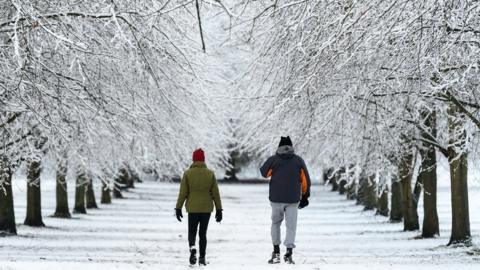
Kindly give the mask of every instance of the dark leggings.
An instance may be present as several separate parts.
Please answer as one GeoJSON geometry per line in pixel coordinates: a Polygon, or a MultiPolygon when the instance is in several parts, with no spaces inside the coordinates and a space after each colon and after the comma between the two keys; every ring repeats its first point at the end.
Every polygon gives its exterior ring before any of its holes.
{"type": "Polygon", "coordinates": [[[207,233],[208,225],[211,214],[209,213],[188,213],[188,227],[189,225],[188,234],[188,238],[190,247],[195,246],[197,232],[198,226],[200,226],[199,233],[200,255],[200,257],[205,257],[207,242],[207,233]]]}

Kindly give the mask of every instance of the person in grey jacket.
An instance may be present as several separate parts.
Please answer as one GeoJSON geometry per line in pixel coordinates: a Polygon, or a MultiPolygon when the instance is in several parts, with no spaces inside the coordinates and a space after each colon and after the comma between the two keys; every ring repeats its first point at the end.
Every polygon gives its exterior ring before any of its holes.
{"type": "Polygon", "coordinates": [[[280,143],[275,155],[267,159],[267,160],[260,169],[262,176],[267,178],[271,177],[269,184],[269,198],[272,210],[272,217],[271,234],[274,251],[271,258],[267,263],[274,264],[280,263],[281,225],[283,220],[286,219],[286,237],[284,243],[287,249],[284,258],[285,262],[293,264],[292,254],[295,247],[295,240],[298,208],[304,208],[309,204],[308,199],[310,195],[310,189],[311,183],[308,171],[304,161],[301,157],[295,154],[291,139],[288,135],[287,137],[281,137],[280,143]]]}

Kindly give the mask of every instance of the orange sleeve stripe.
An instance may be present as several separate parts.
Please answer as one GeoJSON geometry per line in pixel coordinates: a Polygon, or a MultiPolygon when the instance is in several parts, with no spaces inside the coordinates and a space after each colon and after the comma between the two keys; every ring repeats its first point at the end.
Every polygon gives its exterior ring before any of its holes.
{"type": "Polygon", "coordinates": [[[272,176],[272,169],[270,169],[267,174],[267,178],[272,176]]]}
{"type": "Polygon", "coordinates": [[[305,194],[307,191],[307,179],[303,169],[301,169],[300,177],[301,179],[301,184],[302,194],[305,194]]]}

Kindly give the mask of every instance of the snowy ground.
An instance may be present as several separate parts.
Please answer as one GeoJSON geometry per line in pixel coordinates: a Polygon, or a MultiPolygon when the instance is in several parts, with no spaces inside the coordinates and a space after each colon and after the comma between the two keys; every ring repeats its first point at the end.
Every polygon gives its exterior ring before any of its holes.
{"type": "MultiPolygon", "coordinates": [[[[441,222],[441,237],[433,240],[413,240],[418,232],[402,233],[402,224],[389,224],[386,218],[376,216],[370,211],[365,212],[358,206],[335,193],[328,192],[329,187],[313,186],[311,205],[300,212],[296,250],[294,258],[297,262],[296,266],[278,265],[273,266],[265,264],[271,251],[269,231],[269,206],[267,198],[268,185],[220,185],[224,203],[224,220],[220,225],[212,221],[209,230],[209,243],[207,256],[209,269],[396,269],[413,269],[421,265],[422,269],[480,269],[480,257],[477,247],[480,243],[480,188],[474,187],[470,192],[471,221],[475,244],[474,248],[450,248],[445,246],[449,238],[450,218],[448,187],[440,188],[439,211],[441,222]]],[[[187,269],[186,221],[178,223],[172,214],[179,184],[149,183],[138,184],[137,188],[126,194],[127,199],[114,201],[112,205],[100,205],[101,209],[89,211],[88,215],[74,215],[74,219],[66,220],[45,217],[46,228],[32,228],[18,225],[19,236],[0,238],[0,270],[15,269],[159,269],[187,269]]],[[[15,203],[17,223],[21,224],[25,215],[25,194],[22,181],[15,183],[15,203]]],[[[46,183],[43,187],[43,215],[54,213],[54,183],[46,183]]]]}

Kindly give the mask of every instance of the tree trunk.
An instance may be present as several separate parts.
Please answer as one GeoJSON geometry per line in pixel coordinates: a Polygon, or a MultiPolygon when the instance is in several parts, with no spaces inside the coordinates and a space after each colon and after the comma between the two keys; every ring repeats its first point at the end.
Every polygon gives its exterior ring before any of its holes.
{"type": "Polygon", "coordinates": [[[101,200],[101,204],[111,204],[111,191],[106,179],[102,179],[102,185],[101,200]]]}
{"type": "Polygon", "coordinates": [[[337,173],[338,185],[339,185],[338,190],[340,195],[341,195],[345,194],[347,190],[346,187],[347,182],[346,177],[346,170],[343,166],[337,173]]]}
{"type": "Polygon", "coordinates": [[[230,144],[227,146],[230,151],[228,161],[229,166],[226,171],[225,174],[225,180],[234,181],[238,181],[237,173],[239,172],[239,168],[237,167],[238,163],[239,156],[239,152],[235,150],[232,150],[237,146],[234,144],[230,144]]]}
{"type": "Polygon", "coordinates": [[[121,169],[120,167],[119,173],[116,179],[116,183],[120,190],[128,190],[128,183],[130,176],[128,171],[126,167],[122,167],[121,169]]]}
{"type": "Polygon", "coordinates": [[[466,135],[463,124],[463,120],[456,107],[452,106],[449,110],[449,117],[448,121],[450,137],[448,152],[450,167],[451,189],[452,223],[451,237],[448,245],[455,244],[462,244],[471,245],[471,239],[469,215],[468,190],[468,154],[461,150],[465,148],[466,140],[466,135]]]}
{"type": "Polygon", "coordinates": [[[344,195],[347,191],[346,186],[347,183],[345,179],[341,179],[339,183],[339,193],[340,195],[344,195]]]}
{"type": "Polygon", "coordinates": [[[134,170],[131,166],[127,166],[127,171],[128,173],[126,181],[126,188],[135,188],[135,182],[138,177],[138,176],[134,170]]]}
{"type": "Polygon", "coordinates": [[[352,181],[352,182],[347,185],[347,199],[351,200],[355,200],[356,198],[356,186],[355,182],[352,181]]]}
{"type": "Polygon", "coordinates": [[[388,198],[389,194],[387,186],[385,185],[384,187],[379,190],[379,194],[377,204],[377,210],[376,214],[388,217],[389,213],[388,202],[388,198]]]}
{"type": "Polygon", "coordinates": [[[449,245],[462,243],[467,244],[471,244],[471,239],[469,215],[468,190],[467,176],[468,172],[468,165],[467,154],[461,154],[460,158],[455,158],[450,161],[451,188],[452,220],[452,230],[449,245]]]}
{"type": "Polygon", "coordinates": [[[113,192],[114,198],[118,198],[119,199],[123,198],[123,196],[121,192],[121,190],[126,188],[126,186],[129,176],[128,172],[125,167],[121,167],[117,175],[114,180],[114,188],[113,192]]]}
{"type": "Polygon", "coordinates": [[[323,183],[326,184],[329,180],[330,168],[326,169],[324,169],[323,172],[323,183]]]}
{"type": "Polygon", "coordinates": [[[439,223],[437,209],[437,191],[436,154],[435,149],[432,147],[426,151],[422,151],[422,170],[418,176],[422,178],[423,186],[423,201],[424,217],[422,229],[422,237],[426,238],[430,238],[439,235],[439,223]]]}
{"type": "Polygon", "coordinates": [[[66,177],[67,173],[67,164],[66,160],[58,160],[57,166],[56,177],[56,209],[53,217],[64,218],[69,218],[71,217],[68,204],[68,197],[66,177]]]}
{"type": "Polygon", "coordinates": [[[413,192],[414,205],[418,212],[418,204],[422,193],[423,181],[423,177],[421,177],[422,167],[421,165],[418,173],[416,181],[413,192]]]}
{"type": "MultiPolygon", "coordinates": [[[[418,176],[417,174],[417,177],[416,182],[414,186],[412,198],[413,198],[413,210],[418,220],[418,206],[419,202],[422,192],[423,182],[423,178],[421,174],[422,168],[420,165],[418,176]]],[[[413,180],[413,175],[412,178],[413,180]]]]}
{"type": "Polygon", "coordinates": [[[95,197],[93,185],[93,181],[92,177],[88,176],[89,180],[88,181],[86,193],[86,207],[87,209],[98,208],[95,197]]]}
{"type": "Polygon", "coordinates": [[[14,211],[14,205],[12,187],[12,173],[9,161],[7,157],[1,154],[0,159],[0,237],[2,234],[13,235],[17,235],[16,227],[14,211]]]}
{"type": "Polygon", "coordinates": [[[365,203],[365,194],[366,184],[368,183],[368,179],[365,176],[361,175],[358,180],[358,188],[356,196],[356,204],[359,205],[364,205],[365,203]]]}
{"type": "Polygon", "coordinates": [[[412,153],[406,153],[400,158],[399,169],[399,174],[401,186],[402,194],[402,203],[404,226],[404,231],[413,231],[419,229],[418,214],[416,210],[415,201],[412,191],[412,183],[413,161],[414,157],[412,153]]]}
{"type": "Polygon", "coordinates": [[[337,191],[339,190],[339,186],[337,181],[338,181],[337,177],[337,173],[335,173],[332,177],[331,175],[330,181],[330,185],[331,183],[332,187],[331,191],[337,191]]]}
{"type": "Polygon", "coordinates": [[[377,196],[375,179],[375,175],[369,176],[371,177],[366,178],[366,183],[364,187],[364,210],[373,210],[376,208],[377,202],[377,196]]]}
{"type": "MultiPolygon", "coordinates": [[[[422,159],[421,170],[419,174],[420,182],[423,183],[423,202],[424,216],[422,230],[422,238],[430,238],[439,235],[439,223],[437,209],[437,165],[436,150],[434,146],[423,143],[423,147],[420,151],[422,159]]],[[[430,127],[430,132],[433,137],[437,137],[436,124],[436,116],[434,112],[425,116],[425,126],[430,127]]],[[[423,134],[422,137],[427,138],[428,134],[423,134]]]]}
{"type": "Polygon", "coordinates": [[[129,177],[127,181],[126,189],[127,187],[127,189],[134,188],[135,188],[134,179],[135,178],[129,177]]]}
{"type": "Polygon", "coordinates": [[[76,213],[86,214],[86,204],[85,199],[86,195],[86,191],[88,183],[88,178],[85,173],[85,172],[82,171],[77,173],[76,181],[75,198],[75,204],[73,212],[76,213]]]}
{"type": "Polygon", "coordinates": [[[41,165],[41,161],[36,159],[28,161],[27,176],[27,209],[26,218],[24,224],[29,226],[40,227],[45,226],[42,219],[41,206],[41,194],[40,179],[41,165]]]}
{"type": "Polygon", "coordinates": [[[121,186],[119,182],[118,182],[116,178],[114,181],[113,197],[117,199],[122,199],[123,197],[123,196],[121,192],[121,186]]]}
{"type": "Polygon", "coordinates": [[[392,177],[391,190],[391,205],[390,218],[390,222],[396,223],[397,222],[401,222],[403,218],[402,201],[402,188],[400,183],[396,177],[394,177],[393,179],[392,177]]]}
{"type": "Polygon", "coordinates": [[[332,191],[334,191],[338,190],[338,188],[335,177],[336,176],[335,171],[336,170],[332,167],[331,167],[327,169],[325,173],[325,181],[332,186],[332,191]]]}

